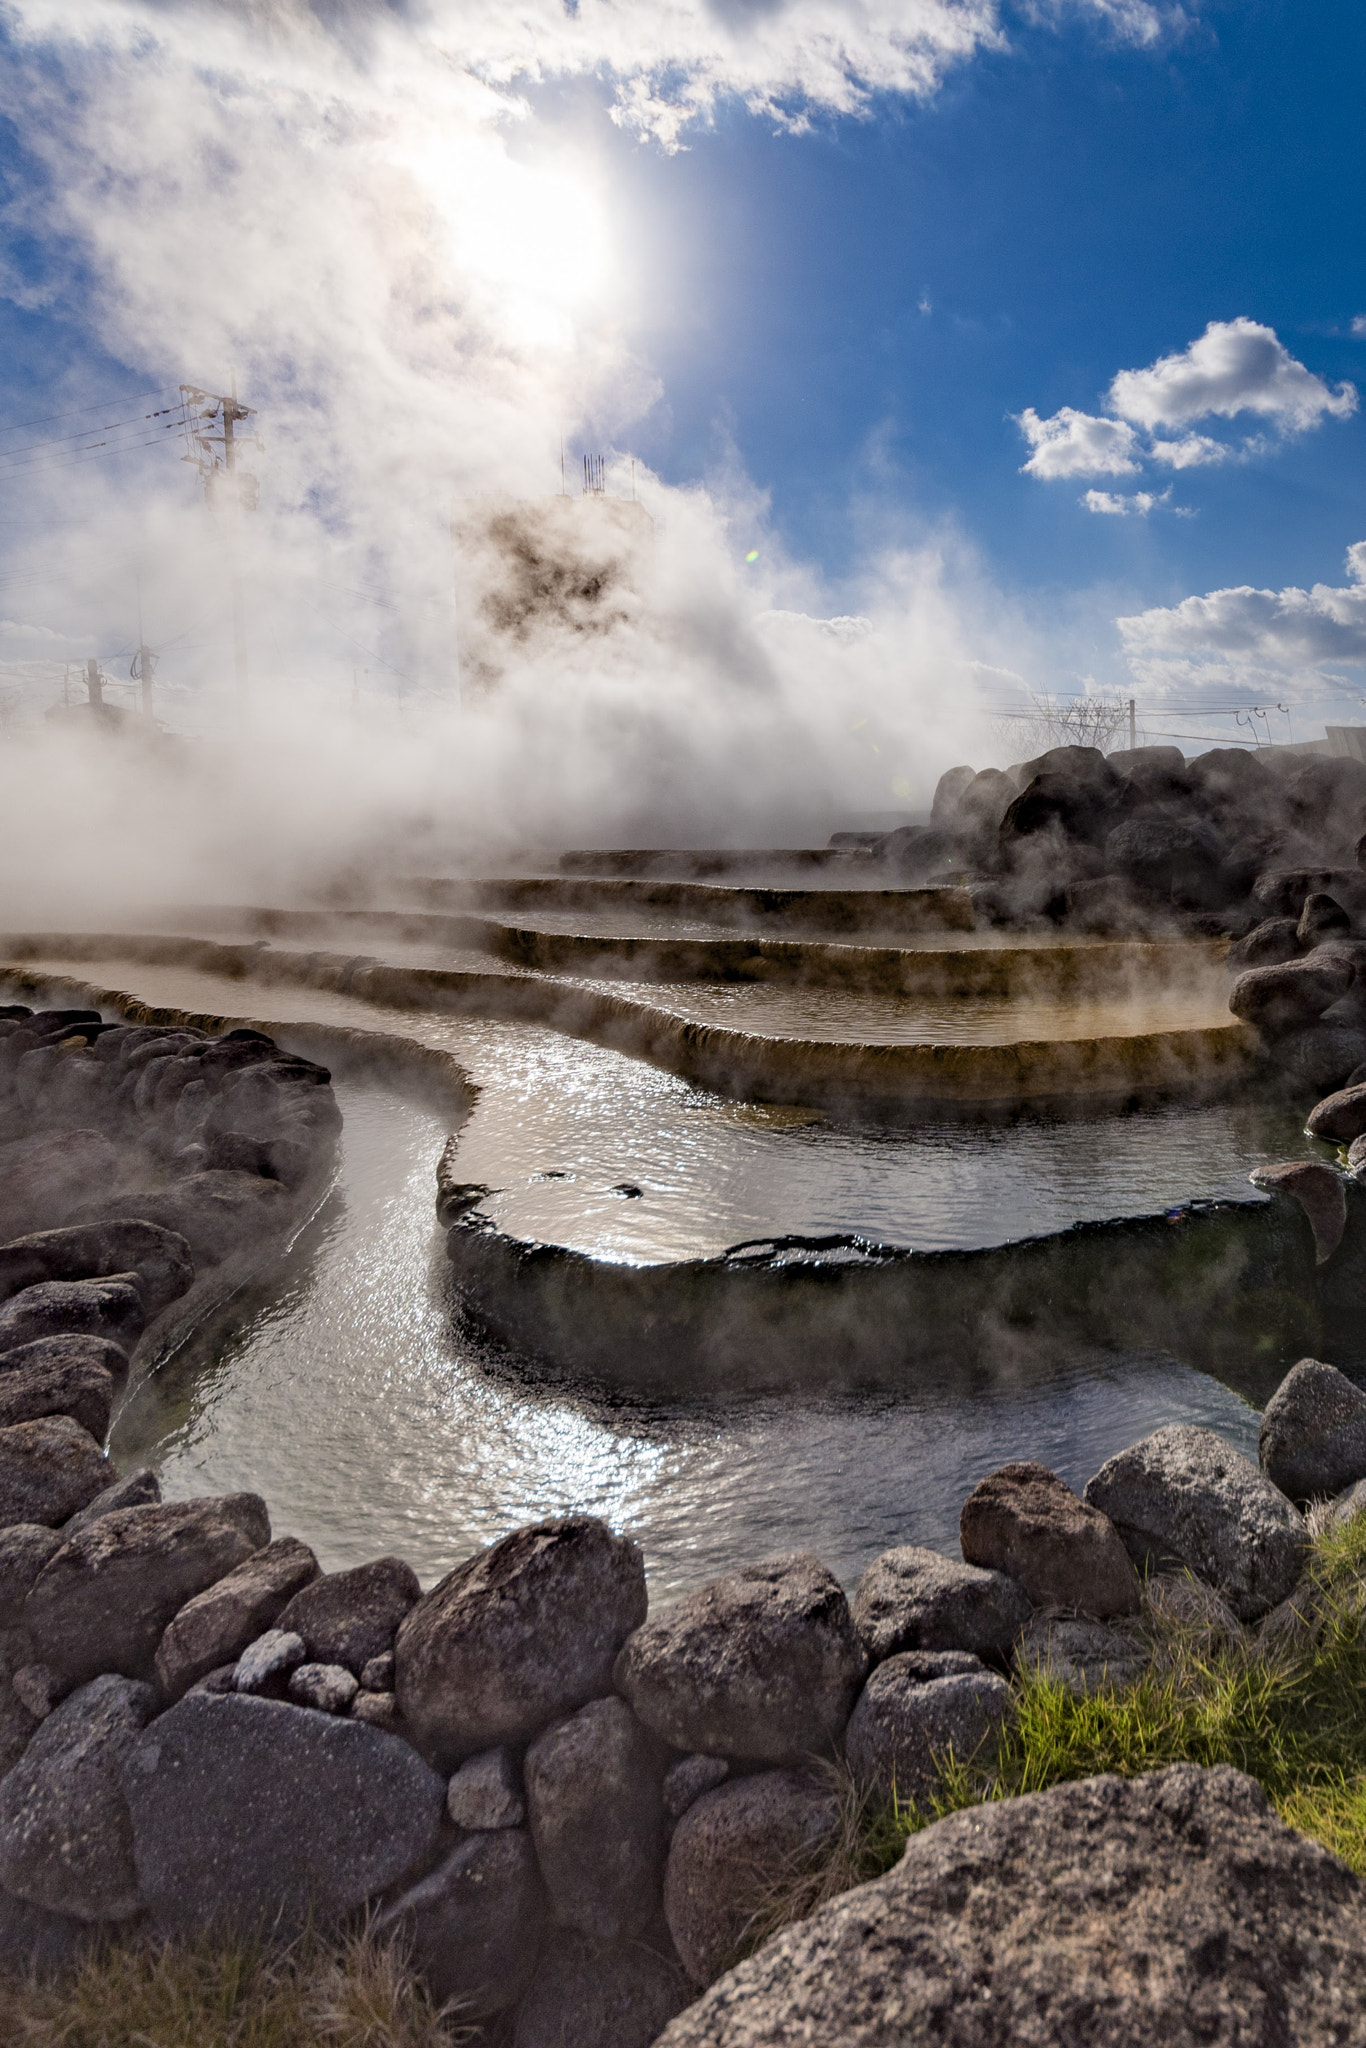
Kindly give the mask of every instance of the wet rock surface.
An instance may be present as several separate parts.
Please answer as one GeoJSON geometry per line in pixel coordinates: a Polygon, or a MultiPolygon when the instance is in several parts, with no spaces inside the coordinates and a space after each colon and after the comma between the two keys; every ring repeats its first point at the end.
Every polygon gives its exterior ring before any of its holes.
{"type": "Polygon", "coordinates": [[[850,1611],[873,1662],[909,1650],[962,1650],[989,1661],[1006,1663],[1018,1635],[1030,1619],[1032,1606],[1021,1586],[1002,1571],[988,1570],[915,1546],[903,1546],[883,1553],[867,1568],[859,1582],[850,1611]]]}
{"type": "Polygon", "coordinates": [[[612,1689],[612,1667],[620,1646],[645,1617],[647,1601],[643,1563],[637,1546],[592,1517],[576,1517],[522,1528],[459,1567],[416,1603],[400,1626],[395,1646],[397,1696],[401,1712],[422,1748],[446,1769],[483,1750],[528,1739],[551,1720],[612,1689]]]}
{"type": "Polygon", "coordinates": [[[842,1733],[866,1666],[866,1656],[841,1586],[816,1558],[798,1551],[719,1579],[653,1617],[631,1637],[616,1663],[614,1682],[644,1724],[675,1749],[774,1762],[827,1748],[842,1733]]]}
{"type": "Polygon", "coordinates": [[[1265,1476],[1296,1503],[1334,1495],[1366,1476],[1366,1394],[1335,1367],[1307,1358],[1293,1366],[1265,1408],[1259,1432],[1259,1463],[1265,1476]]]}
{"type": "Polygon", "coordinates": [[[915,1651],[891,1656],[873,1671],[853,1711],[846,1735],[846,1758],[857,1781],[901,1802],[923,1803],[932,1796],[941,1766],[951,1758],[959,1763],[985,1759],[1010,1713],[1011,1693],[1006,1681],[964,1652],[915,1651]]]}
{"type": "Polygon", "coordinates": [[[831,1780],[799,1769],[767,1771],[729,1782],[700,1797],[680,1819],[671,1842],[664,1879],[664,1912],[676,1950],[688,1975],[697,1986],[710,1983],[735,1961],[771,1899],[774,1882],[810,1866],[839,1826],[839,1800],[831,1780]]]}
{"type": "Polygon", "coordinates": [[[1124,1546],[1107,1516],[1078,1498],[1057,1475],[1036,1462],[1014,1462],[983,1479],[965,1501],[959,1521],[963,1555],[971,1564],[1004,1573],[1017,1582],[1036,1607],[1074,1609],[1101,1619],[1139,1611],[1140,1586],[1124,1546]]]}
{"type": "Polygon", "coordinates": [[[829,2048],[899,2048],[932,2041],[956,2048],[999,2048],[1002,2042],[1106,2042],[1141,2048],[1201,2048],[1210,2042],[1294,2042],[1297,2048],[1336,2048],[1366,2031],[1366,1923],[1361,1882],[1319,1846],[1290,1831],[1271,1813],[1259,1786],[1234,1771],[1182,1765],[1131,1781],[1100,1777],[956,1814],[912,1837],[897,1868],[774,1938],[665,2029],[660,2048],[783,2048],[800,2039],[829,2048]]]}
{"type": "Polygon", "coordinates": [[[1176,1563],[1213,1585],[1242,1621],[1255,1620],[1289,1595],[1300,1574],[1308,1546],[1303,1518],[1271,1482],[1214,1432],[1185,1424],[1163,1428],[1108,1461],[1086,1486],[1086,1499],[1113,1519],[1134,1559],[1156,1566],[1176,1563]]]}
{"type": "Polygon", "coordinates": [[[121,1779],[131,1819],[140,1896],[162,1934],[191,1935],[217,1924],[296,1931],[310,1914],[329,1926],[432,1855],[446,1788],[410,1746],[354,1721],[238,1694],[215,1697],[196,1693],[151,1723],[130,1753],[121,1779]]]}

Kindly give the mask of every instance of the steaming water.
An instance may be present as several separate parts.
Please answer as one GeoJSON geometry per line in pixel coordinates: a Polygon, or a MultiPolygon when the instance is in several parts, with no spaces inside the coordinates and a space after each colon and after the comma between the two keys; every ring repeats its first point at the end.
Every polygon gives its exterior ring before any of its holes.
{"type": "Polygon", "coordinates": [[[382,1093],[340,1088],[345,1120],[339,1188],[297,1248],[276,1291],[244,1304],[231,1328],[205,1332],[130,1403],[115,1427],[113,1450],[122,1465],[149,1458],[172,1498],[246,1487],[265,1494],[276,1530],[303,1536],[331,1569],[391,1551],[409,1558],[425,1583],[523,1521],[573,1511],[598,1512],[642,1541],[656,1600],[761,1556],[796,1547],[814,1549],[849,1585],[877,1551],[900,1541],[956,1549],[958,1506],[976,1479],[1010,1456],[1038,1456],[1079,1486],[1107,1455],[1166,1420],[1205,1423],[1255,1455],[1256,1413],[1231,1391],[1167,1358],[1070,1359],[1049,1382],[966,1394],[950,1386],[917,1389],[898,1399],[780,1397],[731,1402],[638,1402],[538,1382],[525,1365],[480,1346],[459,1324],[432,1215],[432,1165],[446,1133],[440,1120],[382,1093]]]}
{"type": "MultiPolygon", "coordinates": [[[[302,1535],[330,1568],[394,1550],[429,1582],[475,1548],[528,1519],[577,1509],[601,1513],[642,1540],[656,1598],[783,1547],[815,1548],[847,1582],[887,1544],[916,1541],[953,1549],[960,1500],[978,1477],[1010,1456],[1038,1456],[1078,1485],[1112,1452],[1163,1421],[1200,1421],[1254,1451],[1257,1415],[1234,1393],[1168,1357],[1066,1357],[1048,1380],[970,1392],[943,1382],[897,1396],[655,1402],[543,1383],[528,1363],[491,1350],[462,1326],[433,1217],[434,1165],[448,1134],[445,1121],[386,1092],[340,1086],[345,1122],[338,1187],[269,1291],[239,1301],[134,1397],[115,1426],[119,1462],[153,1461],[172,1497],[248,1486],[265,1494],[277,1528],[302,1535]]],[[[461,1172],[501,1190],[487,1205],[505,1226],[628,1260],[687,1255],[782,1231],[848,1230],[921,1246],[999,1242],[1087,1217],[1157,1209],[1198,1194],[1244,1194],[1251,1164],[1302,1147],[1291,1118],[1248,1106],[889,1130],[832,1126],[806,1112],[726,1102],[645,1064],[538,1029],[387,1010],[311,989],[266,988],[182,969],[50,961],[43,966],[184,1008],[396,1030],[456,1054],[483,1091],[460,1141],[461,1172]]]]}

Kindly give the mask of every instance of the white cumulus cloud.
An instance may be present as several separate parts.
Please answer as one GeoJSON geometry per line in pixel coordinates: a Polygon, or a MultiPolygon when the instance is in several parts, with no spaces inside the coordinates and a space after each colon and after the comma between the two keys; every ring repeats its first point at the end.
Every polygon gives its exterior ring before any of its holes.
{"type": "Polygon", "coordinates": [[[1146,369],[1119,371],[1110,386],[1109,407],[1118,416],[1147,428],[1179,426],[1210,416],[1230,418],[1247,411],[1272,420],[1284,431],[1304,431],[1326,416],[1344,418],[1356,410],[1359,397],[1350,382],[1331,387],[1292,356],[1271,328],[1243,316],[1228,322],[1213,321],[1185,350],[1162,357],[1146,369]]]}
{"type": "Polygon", "coordinates": [[[1132,428],[1124,422],[1093,415],[1066,406],[1053,416],[1042,419],[1032,407],[1024,409],[1017,421],[1033,452],[1023,467],[1024,472],[1045,480],[1092,475],[1124,476],[1138,471],[1139,442],[1132,428]]]}
{"type": "Polygon", "coordinates": [[[1146,517],[1155,507],[1166,504],[1171,498],[1170,487],[1162,493],[1139,492],[1130,494],[1118,494],[1095,489],[1087,490],[1081,501],[1087,510],[1094,514],[1123,517],[1146,517]]]}
{"type": "Polygon", "coordinates": [[[1366,543],[1354,543],[1346,553],[1347,585],[1315,584],[1309,591],[1292,585],[1278,591],[1243,585],[1187,597],[1175,606],[1156,608],[1115,621],[1129,654],[1208,659],[1282,673],[1301,671],[1329,662],[1366,663],[1366,543]]]}

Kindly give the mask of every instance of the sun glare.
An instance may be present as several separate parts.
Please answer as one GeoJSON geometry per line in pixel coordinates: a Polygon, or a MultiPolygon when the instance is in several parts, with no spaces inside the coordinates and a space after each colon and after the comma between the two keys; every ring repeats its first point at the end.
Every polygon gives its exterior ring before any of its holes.
{"type": "Polygon", "coordinates": [[[451,252],[460,282],[481,292],[510,341],[520,346],[569,346],[579,326],[594,319],[609,272],[609,240],[603,202],[591,179],[569,161],[529,165],[510,158],[501,145],[484,138],[453,151],[432,149],[422,167],[424,178],[451,224],[451,252]]]}

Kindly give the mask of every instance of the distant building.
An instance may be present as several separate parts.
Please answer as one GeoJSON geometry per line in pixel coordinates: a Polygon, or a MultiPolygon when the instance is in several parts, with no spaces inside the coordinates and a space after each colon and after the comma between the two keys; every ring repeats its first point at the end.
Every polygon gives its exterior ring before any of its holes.
{"type": "Polygon", "coordinates": [[[541,651],[555,642],[606,635],[636,614],[653,542],[653,520],[641,504],[592,490],[540,500],[494,499],[472,501],[451,520],[455,554],[462,685],[476,692],[494,689],[517,655],[541,651]]]}
{"type": "Polygon", "coordinates": [[[1298,754],[1353,758],[1366,763],[1366,726],[1353,726],[1325,726],[1325,739],[1298,743],[1273,743],[1275,751],[1298,754]]]}

